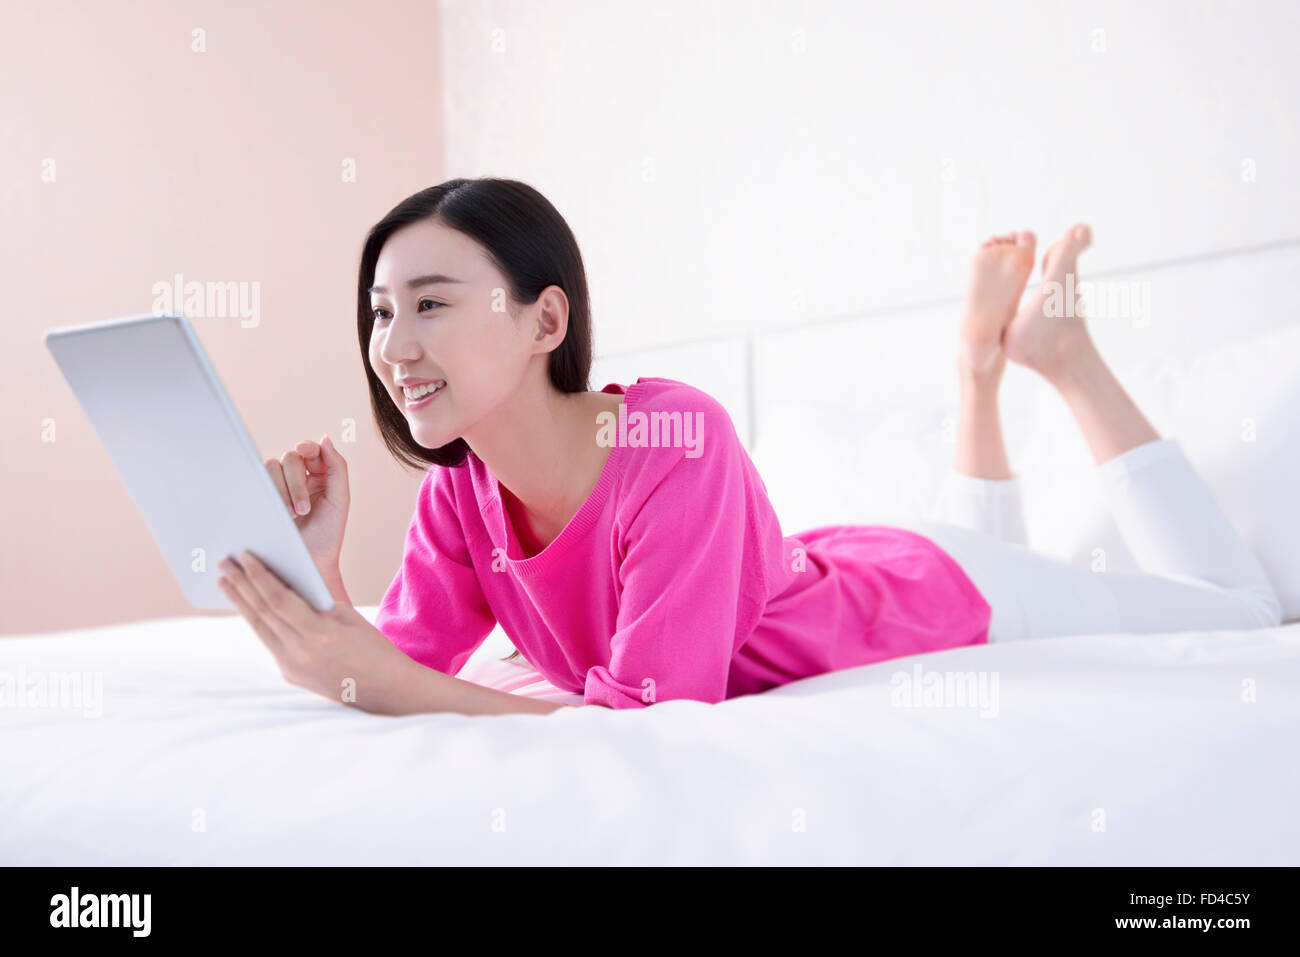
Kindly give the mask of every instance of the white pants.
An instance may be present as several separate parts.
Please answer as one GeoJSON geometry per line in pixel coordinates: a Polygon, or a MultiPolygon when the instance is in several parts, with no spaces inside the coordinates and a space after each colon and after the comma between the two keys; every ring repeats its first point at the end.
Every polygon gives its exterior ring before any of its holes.
{"type": "Polygon", "coordinates": [[[981,479],[951,471],[946,478],[933,521],[897,523],[929,537],[956,560],[992,607],[989,642],[1078,634],[1165,632],[1268,627],[1281,623],[1281,605],[1262,567],[1229,522],[1175,440],[1159,439],[1134,448],[1098,467],[1120,533],[1143,573],[1097,572],[1028,550],[1018,481],[981,479]]]}

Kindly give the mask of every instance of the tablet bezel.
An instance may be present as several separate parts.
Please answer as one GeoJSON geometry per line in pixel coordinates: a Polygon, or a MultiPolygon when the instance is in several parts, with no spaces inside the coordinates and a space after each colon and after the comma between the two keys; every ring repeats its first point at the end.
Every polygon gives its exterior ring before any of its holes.
{"type": "MultiPolygon", "coordinates": [[[[147,314],[48,329],[42,337],[123,481],[189,604],[203,610],[235,610],[234,606],[217,585],[220,561],[247,548],[317,611],[331,611],[335,601],[267,469],[265,463],[186,316],[180,313],[147,314]],[[130,485],[119,463],[121,456],[138,454],[138,444],[130,450],[114,449],[99,426],[96,397],[102,393],[103,383],[77,382],[76,362],[66,366],[61,356],[64,347],[74,343],[79,349],[88,335],[101,347],[106,338],[127,329],[151,325],[174,339],[176,331],[203,384],[202,394],[215,404],[213,410],[233,433],[240,451],[240,461],[262,501],[249,502],[225,521],[250,523],[249,528],[231,533],[229,539],[248,542],[244,546],[221,550],[226,553],[214,556],[205,549],[201,572],[193,570],[195,554],[169,555],[154,530],[154,522],[162,520],[130,485]]],[[[166,350],[175,347],[169,340],[159,347],[166,350]]],[[[170,397],[160,394],[155,397],[160,403],[170,397]]],[[[206,540],[200,532],[192,540],[206,540]]],[[[203,523],[196,520],[196,532],[203,523]]]]}

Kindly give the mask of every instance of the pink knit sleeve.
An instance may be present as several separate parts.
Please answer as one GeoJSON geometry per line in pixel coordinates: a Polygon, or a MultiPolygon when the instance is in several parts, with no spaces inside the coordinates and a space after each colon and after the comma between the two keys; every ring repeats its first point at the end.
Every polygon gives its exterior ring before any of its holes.
{"type": "MultiPolygon", "coordinates": [[[[713,703],[726,699],[729,670],[737,640],[737,623],[752,583],[743,560],[747,533],[746,497],[740,445],[729,428],[707,437],[699,458],[682,455],[652,491],[626,529],[626,554],[620,568],[621,595],[609,666],[595,666],[586,671],[584,702],[619,709],[641,708],[667,699],[690,699],[713,703]]],[[[651,454],[643,449],[628,454],[651,454]]]]}
{"type": "Polygon", "coordinates": [[[403,561],[380,605],[374,623],[376,628],[413,660],[454,677],[495,626],[496,619],[479,584],[462,531],[450,483],[451,476],[442,468],[432,468],[421,485],[416,511],[407,533],[403,561]]]}

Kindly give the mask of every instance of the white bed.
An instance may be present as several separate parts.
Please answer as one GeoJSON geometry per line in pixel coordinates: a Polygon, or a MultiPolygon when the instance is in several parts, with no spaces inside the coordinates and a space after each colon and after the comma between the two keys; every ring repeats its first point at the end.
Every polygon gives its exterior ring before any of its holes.
{"type": "MultiPolygon", "coordinates": [[[[0,671],[102,671],[105,713],[96,719],[65,708],[0,709],[0,864],[1062,864],[1191,865],[1300,864],[1300,510],[1294,502],[1300,483],[1300,327],[1288,306],[1300,295],[1300,249],[1288,248],[1138,273],[1160,305],[1149,326],[1097,323],[1098,343],[1163,435],[1177,436],[1271,576],[1292,624],[1260,631],[1063,638],[941,652],[825,675],[718,705],[663,700],[646,710],[565,709],[549,716],[375,718],[288,686],[242,618],[194,617],[0,640],[0,671]],[[977,672],[998,680],[996,717],[968,707],[906,709],[892,705],[893,677],[977,672]]],[[[919,518],[952,460],[954,306],[950,305],[599,360],[593,386],[653,374],[691,382],[723,401],[745,439],[787,533],[829,523],[919,518]]],[[[1024,479],[1031,546],[1086,567],[1135,568],[1100,501],[1090,456],[1061,401],[1030,372],[1008,369],[1003,409],[1013,466],[1024,479]]],[[[512,646],[496,630],[460,675],[512,692],[579,702],[503,656],[512,646]]]]}
{"type": "MultiPolygon", "coordinates": [[[[0,673],[102,672],[102,715],[71,708],[0,708],[0,865],[457,864],[957,864],[1294,865],[1300,862],[1300,781],[1296,745],[1300,723],[1300,624],[1249,632],[1063,638],[941,652],[810,678],[767,693],[714,705],[670,700],[638,712],[575,707],[546,716],[370,716],[284,684],[270,657],[241,618],[193,617],[0,640],[0,673]],[[944,672],[997,676],[995,707],[906,708],[891,702],[897,674],[912,680],[944,672]]],[[[496,660],[510,645],[495,631],[460,674],[499,688],[573,701],[523,666],[496,660]]]]}

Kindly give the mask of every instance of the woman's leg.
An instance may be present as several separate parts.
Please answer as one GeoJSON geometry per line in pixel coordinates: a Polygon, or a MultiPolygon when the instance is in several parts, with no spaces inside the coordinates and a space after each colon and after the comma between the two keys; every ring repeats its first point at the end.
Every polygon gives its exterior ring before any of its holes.
{"type": "Polygon", "coordinates": [[[1043,261],[1043,277],[1038,289],[1006,327],[1002,348],[1010,359],[1034,369],[1056,388],[1067,403],[1099,466],[1134,447],[1160,438],[1098,353],[1076,301],[1067,303],[1063,295],[1069,276],[1076,275],[1077,257],[1091,242],[1090,228],[1078,223],[1048,249],[1043,261]]]}
{"type": "Polygon", "coordinates": [[[987,239],[974,256],[962,320],[957,362],[960,396],[954,465],[946,476],[932,517],[940,522],[977,531],[1013,544],[1028,545],[1019,486],[1010,469],[1001,426],[998,394],[1006,359],[1001,338],[1013,317],[1034,263],[1035,236],[1029,231],[1023,231],[987,239]]]}
{"type": "Polygon", "coordinates": [[[955,471],[963,475],[1000,481],[1012,477],[1003,439],[998,404],[998,391],[1007,358],[1001,340],[1014,315],[1034,263],[1035,235],[1024,231],[987,239],[974,256],[962,318],[957,363],[961,394],[956,439],[955,471]]]}
{"type": "Polygon", "coordinates": [[[1038,371],[1058,390],[1072,412],[1098,466],[1118,528],[1145,575],[1117,577],[1112,583],[1123,619],[1146,628],[1163,620],[1162,594],[1172,602],[1184,597],[1190,607],[1167,618],[1186,627],[1224,627],[1278,624],[1281,606],[1261,565],[1241,539],[1175,441],[1161,438],[1099,355],[1077,303],[1064,303],[1060,293],[1076,270],[1077,255],[1091,243],[1090,228],[1077,223],[1044,257],[1042,285],[1008,325],[1002,341],[1008,357],[1038,371]],[[1152,574],[1200,589],[1191,594],[1148,579],[1152,574]]]}
{"type": "MultiPolygon", "coordinates": [[[[1281,607],[1267,576],[1225,517],[1175,441],[1164,439],[1135,447],[1102,465],[1098,471],[1122,535],[1145,571],[1141,573],[1095,572],[998,539],[978,529],[941,522],[908,523],[904,525],[930,538],[955,559],[991,606],[990,643],[1075,634],[1141,633],[1240,629],[1275,626],[1281,622],[1281,607]]],[[[966,503],[973,512],[979,502],[966,503]]]]}
{"type": "Polygon", "coordinates": [[[1270,626],[1280,622],[1280,604],[1259,562],[1247,549],[1175,442],[1160,438],[1102,361],[1074,307],[1067,316],[1052,305],[1050,282],[1062,282],[1091,238],[1086,226],[1075,226],[1044,258],[1044,285],[1007,326],[1000,341],[1009,357],[1037,369],[1062,392],[1092,450],[1120,531],[1145,573],[1095,573],[991,537],[1007,521],[1011,502],[1019,515],[1018,488],[1014,478],[980,477],[963,471],[1001,449],[1000,430],[995,447],[988,444],[989,426],[960,433],[958,457],[945,489],[943,521],[960,525],[913,524],[952,554],[992,605],[991,642],[1066,634],[1173,631],[1270,626]],[[975,448],[961,451],[963,438],[975,448]]]}

